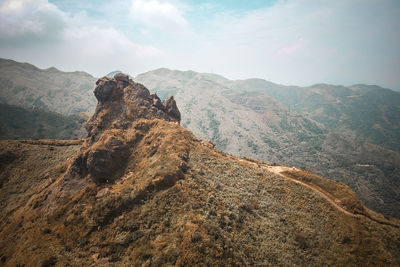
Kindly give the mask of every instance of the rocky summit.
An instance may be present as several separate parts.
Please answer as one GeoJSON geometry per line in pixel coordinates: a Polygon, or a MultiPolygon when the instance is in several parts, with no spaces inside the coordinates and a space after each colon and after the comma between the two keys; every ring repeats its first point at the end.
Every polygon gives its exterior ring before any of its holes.
{"type": "Polygon", "coordinates": [[[199,139],[180,125],[180,113],[172,96],[163,102],[140,84],[119,73],[112,78],[105,77],[98,80],[94,92],[98,102],[95,112],[86,124],[87,138],[80,140],[38,140],[0,141],[0,261],[2,266],[306,266],[400,266],[400,221],[374,212],[365,207],[349,187],[305,171],[245,158],[238,158],[215,149],[211,142],[199,139]]]}
{"type": "MultiPolygon", "coordinates": [[[[88,141],[81,147],[81,154],[76,157],[68,175],[77,176],[82,176],[89,174],[96,183],[111,182],[118,174],[118,170],[128,162],[130,153],[129,148],[133,146],[141,138],[136,134],[139,132],[132,132],[132,122],[136,122],[142,119],[159,119],[170,122],[180,122],[180,113],[172,96],[168,97],[163,103],[156,94],[150,94],[148,90],[142,85],[133,81],[126,75],[119,73],[114,76],[114,79],[105,77],[97,81],[94,93],[98,101],[94,115],[90,118],[86,125],[88,141]]],[[[140,130],[141,126],[145,130],[146,126],[137,125],[135,130],[140,130]]]]}

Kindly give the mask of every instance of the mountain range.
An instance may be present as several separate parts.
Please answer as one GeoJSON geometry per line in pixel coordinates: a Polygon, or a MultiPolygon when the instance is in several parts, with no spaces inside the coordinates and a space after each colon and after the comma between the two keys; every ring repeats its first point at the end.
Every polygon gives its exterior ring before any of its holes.
{"type": "MultiPolygon", "coordinates": [[[[347,87],[322,84],[306,87],[287,86],[279,85],[260,79],[253,79],[232,81],[218,75],[165,69],[159,69],[138,75],[134,79],[159,95],[161,99],[166,99],[168,95],[174,95],[181,113],[181,124],[201,139],[209,139],[222,151],[238,156],[307,169],[336,181],[343,182],[352,188],[368,208],[400,219],[400,157],[399,153],[400,93],[375,86],[357,85],[347,87]]],[[[39,107],[49,112],[58,112],[57,116],[77,116],[84,118],[94,110],[95,99],[91,94],[95,78],[82,72],[65,73],[54,69],[41,70],[29,64],[23,64],[7,60],[1,60],[0,68],[1,90],[1,101],[5,104],[16,104],[25,108],[39,107]]],[[[79,131],[83,133],[83,118],[76,127],[79,131]]],[[[117,71],[107,76],[113,76],[117,71]]]]}
{"type": "Polygon", "coordinates": [[[191,71],[177,71],[165,69],[159,69],[136,76],[136,80],[142,83],[151,90],[164,97],[169,94],[175,95],[182,113],[182,125],[192,131],[201,138],[211,139],[219,149],[239,156],[304,168],[329,178],[349,185],[360,197],[368,207],[388,215],[400,217],[400,156],[398,152],[400,141],[400,93],[374,86],[359,85],[348,87],[324,85],[316,85],[304,88],[278,85],[259,79],[232,81],[214,74],[204,74],[191,71]]]}
{"type": "Polygon", "coordinates": [[[316,175],[308,171],[246,158],[239,158],[214,148],[214,143],[199,138],[179,124],[183,117],[173,95],[164,100],[124,74],[116,74],[114,78],[102,77],[96,83],[94,94],[97,100],[95,111],[85,125],[87,138],[75,140],[22,140],[0,141],[0,263],[5,266],[306,266],[395,266],[400,264],[400,221],[369,210],[348,186],[316,175]]]}
{"type": "Polygon", "coordinates": [[[26,108],[39,108],[46,111],[55,112],[64,115],[78,115],[86,112],[88,116],[93,113],[96,102],[92,94],[93,86],[97,79],[90,75],[84,72],[62,72],[55,68],[51,68],[43,70],[27,63],[18,63],[12,60],[0,59],[0,82],[1,86],[0,95],[0,102],[4,104],[20,106],[26,108]]]}

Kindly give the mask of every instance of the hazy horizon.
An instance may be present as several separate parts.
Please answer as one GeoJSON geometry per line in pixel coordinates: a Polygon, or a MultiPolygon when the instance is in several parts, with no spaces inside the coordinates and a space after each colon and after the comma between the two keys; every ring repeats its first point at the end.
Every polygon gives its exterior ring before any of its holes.
{"type": "MultiPolygon", "coordinates": [[[[275,83],[274,81],[266,80],[262,78],[256,77],[249,77],[241,79],[231,79],[217,73],[205,72],[198,72],[190,69],[186,70],[170,69],[171,68],[161,67],[156,69],[152,69],[141,73],[139,73],[136,75],[132,75],[129,73],[119,70],[114,70],[108,71],[108,72],[98,76],[92,74],[84,70],[74,70],[68,71],[52,66],[45,68],[41,68],[33,64],[36,67],[43,70],[54,68],[62,72],[72,72],[81,71],[87,73],[92,76],[96,78],[100,78],[106,76],[111,73],[116,72],[116,71],[121,72],[130,76],[133,78],[137,77],[139,75],[144,74],[148,72],[155,71],[159,69],[167,69],[171,71],[174,71],[187,72],[191,71],[202,74],[211,74],[220,76],[229,80],[235,81],[244,80],[256,79],[260,79],[279,85],[288,86],[311,87],[315,85],[322,84],[328,84],[326,83],[316,83],[304,85],[290,84],[275,83]]],[[[399,89],[395,88],[390,88],[384,87],[378,84],[367,84],[363,83],[353,84],[333,84],[331,83],[327,85],[340,86],[346,86],[344,87],[354,86],[360,84],[370,86],[377,86],[381,87],[385,89],[389,89],[395,91],[400,91],[400,87],[399,89]]],[[[26,63],[31,64],[33,63],[27,62],[20,62],[10,58],[3,58],[7,60],[12,60],[17,62],[20,63],[26,63]]]]}
{"type": "Polygon", "coordinates": [[[118,70],[134,75],[160,68],[165,68],[218,74],[230,79],[260,78],[279,84],[305,86],[321,83],[342,85],[365,84],[377,85],[400,91],[400,2],[392,0],[344,0],[332,1],[298,0],[241,1],[155,0],[120,0],[112,2],[101,0],[95,2],[58,0],[5,0],[0,2],[0,57],[30,63],[42,69],[55,67],[63,71],[85,71],[96,77],[118,70]]]}

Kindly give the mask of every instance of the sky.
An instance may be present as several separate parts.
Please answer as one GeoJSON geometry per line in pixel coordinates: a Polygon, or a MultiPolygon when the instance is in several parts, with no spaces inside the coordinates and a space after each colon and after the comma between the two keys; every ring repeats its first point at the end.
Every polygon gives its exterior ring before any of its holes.
{"type": "Polygon", "coordinates": [[[99,78],[114,70],[119,70],[134,76],[144,72],[163,67],[174,69],[216,73],[231,79],[262,78],[279,84],[307,86],[318,83],[349,85],[360,83],[377,85],[400,90],[400,0],[394,0],[236,0],[206,1],[194,0],[117,0],[113,1],[99,0],[88,1],[76,0],[0,0],[0,57],[33,64],[41,68],[55,67],[64,71],[83,70],[99,78]]]}

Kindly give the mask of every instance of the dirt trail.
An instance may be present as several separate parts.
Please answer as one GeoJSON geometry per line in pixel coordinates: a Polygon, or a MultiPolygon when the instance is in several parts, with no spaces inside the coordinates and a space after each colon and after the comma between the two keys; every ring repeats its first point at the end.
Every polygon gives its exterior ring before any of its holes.
{"type": "Polygon", "coordinates": [[[293,182],[308,188],[312,190],[328,201],[330,203],[338,210],[350,216],[357,217],[361,215],[359,214],[355,214],[348,211],[339,205],[326,194],[325,192],[318,188],[300,181],[287,176],[281,173],[285,172],[283,171],[288,171],[293,169],[285,166],[272,166],[264,164],[258,164],[254,162],[241,158],[243,159],[239,159],[239,161],[248,163],[259,167],[267,170],[280,176],[293,182]]]}
{"type": "Polygon", "coordinates": [[[301,185],[305,187],[309,188],[324,198],[330,203],[337,209],[342,212],[350,216],[356,217],[359,216],[348,211],[339,205],[321,190],[320,189],[313,186],[300,181],[289,177],[282,174],[282,172],[291,170],[291,168],[283,166],[276,166],[260,165],[260,167],[265,169],[293,182],[301,185]]]}
{"type": "MultiPolygon", "coordinates": [[[[265,164],[253,162],[243,158],[238,160],[267,170],[280,176],[284,178],[300,185],[308,188],[312,190],[328,201],[333,207],[342,212],[350,216],[354,217],[358,217],[363,216],[378,223],[398,228],[400,228],[400,225],[394,224],[390,222],[381,220],[373,217],[369,213],[363,214],[355,214],[345,209],[336,202],[328,195],[324,191],[319,188],[287,176],[282,173],[286,171],[292,170],[294,169],[289,167],[283,166],[272,166],[265,164]]],[[[338,201],[340,200],[335,200],[338,201]]]]}
{"type": "Polygon", "coordinates": [[[334,207],[338,210],[350,216],[357,217],[359,216],[359,214],[355,214],[348,211],[339,205],[320,189],[311,185],[305,183],[282,174],[284,172],[293,169],[285,166],[272,166],[264,164],[258,164],[254,162],[249,161],[245,159],[239,159],[239,161],[246,162],[259,167],[265,169],[282,177],[295,183],[311,189],[312,190],[322,197],[326,199],[334,207]]]}

